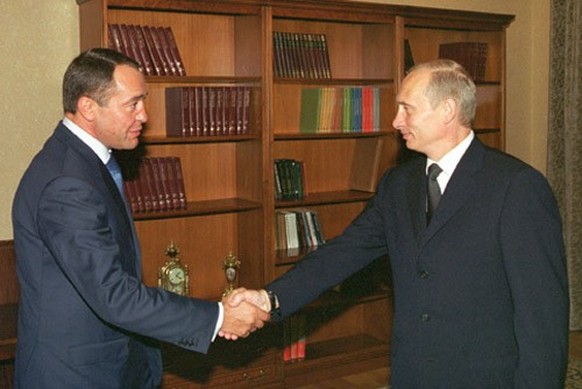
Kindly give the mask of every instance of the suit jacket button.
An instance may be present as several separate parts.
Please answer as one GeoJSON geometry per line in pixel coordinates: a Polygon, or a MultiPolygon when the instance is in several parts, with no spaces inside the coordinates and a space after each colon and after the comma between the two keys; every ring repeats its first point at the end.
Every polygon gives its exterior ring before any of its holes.
{"type": "Polygon", "coordinates": [[[419,273],[420,277],[423,279],[424,279],[428,278],[429,274],[428,271],[424,270],[421,270],[419,273]]]}
{"type": "Polygon", "coordinates": [[[429,314],[426,313],[421,315],[421,319],[423,322],[427,322],[431,319],[430,318],[429,314]]]}

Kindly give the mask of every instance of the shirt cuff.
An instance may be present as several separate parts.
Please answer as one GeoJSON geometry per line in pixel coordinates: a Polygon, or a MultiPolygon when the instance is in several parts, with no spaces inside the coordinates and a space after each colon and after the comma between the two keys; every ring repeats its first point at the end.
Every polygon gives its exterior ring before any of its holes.
{"type": "Polygon", "coordinates": [[[222,303],[223,302],[218,302],[219,310],[218,318],[216,324],[214,332],[212,339],[212,343],[214,341],[219,331],[222,326],[224,318],[224,309],[222,303]]]}

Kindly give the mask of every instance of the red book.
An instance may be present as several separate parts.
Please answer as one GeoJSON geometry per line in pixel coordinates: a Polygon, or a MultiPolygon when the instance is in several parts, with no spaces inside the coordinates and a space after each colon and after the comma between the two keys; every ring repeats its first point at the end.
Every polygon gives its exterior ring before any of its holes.
{"type": "Polygon", "coordinates": [[[143,57],[142,50],[140,49],[138,40],[136,32],[136,26],[132,25],[126,25],[127,32],[129,39],[129,43],[131,47],[131,51],[135,60],[139,63],[143,70],[144,74],[146,74],[145,65],[145,61],[143,57]]]}
{"type": "Polygon", "coordinates": [[[178,157],[174,157],[173,160],[175,171],[177,185],[178,191],[179,204],[181,209],[185,209],[187,200],[186,199],[185,187],[184,182],[182,171],[181,162],[178,157]]]}
{"type": "Polygon", "coordinates": [[[148,26],[140,26],[142,30],[143,35],[145,39],[147,49],[151,59],[154,72],[153,73],[159,76],[166,75],[163,66],[162,59],[161,59],[150,29],[148,26]]]}
{"type": "Polygon", "coordinates": [[[153,200],[156,204],[154,208],[158,210],[162,211],[166,210],[166,206],[165,195],[162,183],[158,161],[158,158],[153,157],[146,160],[149,165],[149,169],[151,170],[152,178],[153,178],[154,196],[153,200]]]}
{"type": "Polygon", "coordinates": [[[169,44],[167,41],[165,32],[164,27],[152,27],[155,32],[161,48],[162,54],[166,62],[168,71],[167,70],[167,75],[175,75],[173,76],[179,75],[175,62],[173,58],[169,44]]]}
{"type": "Polygon", "coordinates": [[[123,179],[125,180],[123,181],[124,187],[124,193],[127,201],[130,207],[132,213],[136,213],[140,211],[138,209],[137,206],[136,195],[134,192],[134,188],[131,181],[123,179]]]}
{"type": "Polygon", "coordinates": [[[237,120],[237,109],[238,93],[236,87],[228,87],[228,103],[227,101],[226,106],[227,135],[232,135],[236,134],[237,120]]]}
{"type": "Polygon", "coordinates": [[[178,47],[176,43],[175,38],[171,29],[171,27],[164,27],[164,31],[168,45],[170,49],[171,54],[177,70],[177,75],[185,77],[186,73],[178,47]]]}
{"type": "Polygon", "coordinates": [[[207,113],[209,128],[207,135],[212,135],[210,136],[216,135],[216,116],[217,118],[216,108],[217,104],[216,103],[216,87],[208,87],[207,90],[208,91],[207,98],[208,109],[207,113]]]}
{"type": "Polygon", "coordinates": [[[153,193],[154,192],[153,185],[153,181],[146,162],[146,158],[141,158],[139,165],[139,177],[138,181],[139,191],[141,195],[144,207],[143,208],[143,212],[150,212],[154,210],[153,193]]]}
{"type": "Polygon", "coordinates": [[[122,42],[119,27],[119,25],[115,24],[108,24],[108,47],[124,54],[124,50],[122,42]]]}
{"type": "Polygon", "coordinates": [[[151,56],[147,46],[146,40],[141,26],[133,26],[136,39],[137,47],[141,54],[141,57],[143,61],[142,65],[144,70],[144,74],[149,76],[156,75],[152,62],[151,56]]]}
{"type": "Polygon", "coordinates": [[[298,335],[297,344],[297,360],[300,361],[304,360],[306,356],[306,318],[305,314],[300,313],[298,316],[298,335]]]}
{"type": "Polygon", "coordinates": [[[166,126],[166,134],[168,137],[189,136],[190,132],[189,91],[189,87],[169,87],[165,89],[166,126]]]}
{"type": "Polygon", "coordinates": [[[243,87],[238,86],[240,87],[236,87],[236,114],[235,112],[236,120],[236,124],[235,133],[237,134],[241,134],[242,132],[242,108],[244,99],[243,94],[243,87]]]}
{"type": "Polygon", "coordinates": [[[131,51],[131,46],[129,42],[129,35],[127,30],[127,26],[124,24],[120,24],[122,25],[118,25],[120,38],[121,38],[121,43],[122,53],[132,58],[135,58],[131,51]]]}
{"type": "Polygon", "coordinates": [[[171,157],[164,157],[167,169],[169,193],[170,195],[170,202],[171,204],[170,209],[179,209],[180,207],[179,197],[178,190],[178,185],[176,181],[176,176],[175,171],[174,162],[171,157]]]}
{"type": "Polygon", "coordinates": [[[172,204],[174,209],[186,209],[186,197],[181,165],[180,159],[177,157],[168,157],[168,165],[170,174],[169,177],[172,189],[172,204]]]}
{"type": "Polygon", "coordinates": [[[195,108],[195,93],[196,87],[184,87],[187,91],[188,98],[187,105],[187,110],[188,122],[189,126],[186,133],[190,136],[196,135],[195,130],[196,125],[195,108]]]}
{"type": "Polygon", "coordinates": [[[290,318],[288,318],[284,323],[283,335],[284,337],[284,344],[283,357],[284,363],[288,363],[291,362],[291,354],[290,333],[290,318]]]}
{"type": "Polygon", "coordinates": [[[199,136],[202,135],[202,127],[203,123],[202,112],[202,91],[201,87],[192,87],[190,93],[190,110],[193,116],[191,124],[191,135],[199,136]]]}
{"type": "Polygon", "coordinates": [[[215,115],[215,135],[225,135],[224,126],[224,90],[227,88],[221,87],[216,87],[216,92],[215,115]]]}
{"type": "Polygon", "coordinates": [[[159,170],[159,174],[161,182],[163,197],[164,204],[163,209],[168,209],[168,210],[172,209],[171,190],[169,176],[168,166],[168,162],[167,158],[161,157],[156,158],[157,164],[159,170]]]}
{"type": "Polygon", "coordinates": [[[209,114],[209,110],[208,97],[209,93],[208,91],[209,87],[202,86],[200,89],[200,107],[199,107],[201,114],[201,128],[200,135],[205,136],[209,135],[209,121],[210,123],[209,114]]]}
{"type": "Polygon", "coordinates": [[[298,357],[298,318],[297,314],[290,317],[290,356],[291,362],[297,361],[298,357]]]}
{"type": "Polygon", "coordinates": [[[250,96],[251,92],[250,87],[243,87],[242,90],[243,94],[242,99],[242,117],[241,134],[249,134],[249,122],[250,96]]]}

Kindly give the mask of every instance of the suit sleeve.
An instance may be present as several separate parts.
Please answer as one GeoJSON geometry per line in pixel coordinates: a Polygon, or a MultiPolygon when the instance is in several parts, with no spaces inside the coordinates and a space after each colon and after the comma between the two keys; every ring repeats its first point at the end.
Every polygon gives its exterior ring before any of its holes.
{"type": "Polygon", "coordinates": [[[283,319],[312,301],[326,291],[387,253],[387,249],[385,233],[386,212],[384,208],[386,191],[381,189],[386,187],[386,178],[379,184],[379,190],[363,212],[348,226],[342,234],[309,254],[292,269],[265,287],[279,296],[280,304],[280,315],[274,317],[275,321],[283,319]]]}
{"type": "Polygon", "coordinates": [[[566,264],[559,210],[547,181],[539,172],[528,169],[520,172],[513,181],[508,190],[503,211],[500,232],[504,262],[513,300],[514,312],[514,328],[519,350],[519,359],[515,377],[515,388],[562,388],[567,361],[568,345],[568,312],[569,308],[566,264]]]}
{"type": "Polygon", "coordinates": [[[135,263],[135,259],[128,260],[127,256],[135,256],[135,252],[127,253],[129,234],[126,227],[115,221],[119,218],[107,197],[107,193],[93,187],[83,180],[69,177],[53,180],[45,188],[37,212],[37,224],[43,240],[62,271],[86,305],[105,322],[132,332],[172,343],[199,352],[207,352],[218,316],[218,304],[214,302],[192,299],[176,295],[157,288],[148,287],[127,271],[128,263],[135,263]]]}

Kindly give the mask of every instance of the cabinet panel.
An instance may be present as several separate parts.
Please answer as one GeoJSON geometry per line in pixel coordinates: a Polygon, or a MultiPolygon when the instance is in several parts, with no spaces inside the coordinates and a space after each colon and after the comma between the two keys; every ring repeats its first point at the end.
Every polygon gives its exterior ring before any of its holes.
{"type": "MultiPolygon", "coordinates": [[[[208,299],[218,299],[226,287],[227,283],[222,267],[224,258],[231,252],[238,256],[237,214],[222,214],[217,215],[142,221],[136,221],[136,229],[140,239],[142,251],[143,278],[145,283],[151,286],[157,286],[157,272],[167,259],[165,252],[166,247],[173,242],[179,249],[181,262],[189,266],[190,278],[190,295],[208,299]]],[[[238,258],[244,263],[240,266],[250,266],[248,259],[238,258]]]]}
{"type": "Polygon", "coordinates": [[[465,42],[478,42],[487,43],[488,47],[488,51],[486,64],[485,81],[493,81],[498,82],[502,80],[503,76],[503,62],[502,62],[504,46],[503,34],[498,31],[477,31],[446,29],[411,27],[405,29],[405,39],[409,40],[415,64],[425,62],[439,58],[439,45],[444,43],[465,42]]]}
{"type": "Polygon", "coordinates": [[[315,34],[324,34],[326,37],[332,77],[336,79],[393,79],[393,45],[394,28],[393,24],[338,23],[324,21],[293,19],[273,19],[273,31],[308,33],[315,34]]]}
{"type": "MultiPolygon", "coordinates": [[[[262,1],[230,0],[217,2],[194,0],[77,0],[80,6],[81,48],[107,45],[107,23],[171,27],[186,70],[186,76],[147,76],[148,94],[146,104],[149,116],[140,148],[127,158],[177,156],[181,159],[187,203],[186,209],[135,214],[136,226],[142,245],[144,281],[149,285],[157,284],[157,270],[165,261],[164,249],[173,241],[181,250],[180,258],[190,266],[191,296],[217,300],[227,284],[221,262],[232,251],[241,262],[237,284],[257,289],[284,272],[307,253],[303,249],[291,256],[276,249],[276,211],[310,209],[317,212],[326,240],[338,236],[365,207],[384,172],[409,156],[392,124],[395,113],[395,98],[404,63],[403,40],[408,40],[416,63],[437,59],[440,44],[458,42],[486,42],[488,49],[484,79],[478,82],[478,106],[474,127],[478,137],[490,146],[504,149],[505,30],[513,16],[348,1],[262,1]],[[248,133],[243,135],[166,137],[166,89],[176,87],[203,87],[247,87],[251,90],[248,133]],[[308,132],[302,124],[302,98],[307,89],[343,90],[348,89],[378,88],[373,131],[366,132],[334,122],[335,130],[308,132]],[[273,39],[275,32],[325,35],[330,65],[330,77],[287,78],[274,67],[276,55],[273,39]],[[275,201],[275,159],[294,159],[304,162],[305,197],[298,200],[275,201]]],[[[392,299],[390,293],[389,270],[377,270],[386,274],[386,283],[372,291],[351,280],[351,294],[340,286],[307,307],[307,356],[300,362],[283,365],[283,335],[278,324],[254,334],[245,347],[214,343],[209,358],[171,348],[166,350],[164,387],[292,387],[327,377],[386,365],[390,344],[392,299]]],[[[318,109],[310,102],[306,108],[318,109]]]]}
{"type": "Polygon", "coordinates": [[[258,77],[261,73],[261,60],[260,33],[261,24],[259,16],[197,13],[162,12],[119,9],[108,9],[107,23],[146,25],[171,27],[184,64],[187,75],[198,76],[237,76],[258,77]]]}

